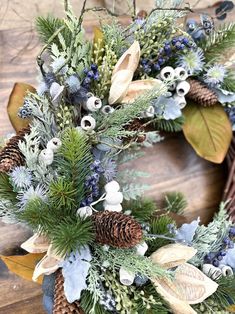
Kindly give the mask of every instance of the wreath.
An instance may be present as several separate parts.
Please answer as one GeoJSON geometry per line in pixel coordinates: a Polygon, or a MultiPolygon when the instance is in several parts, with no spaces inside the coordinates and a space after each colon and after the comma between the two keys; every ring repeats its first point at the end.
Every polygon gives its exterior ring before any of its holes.
{"type": "MultiPolygon", "coordinates": [[[[5,222],[20,221],[31,227],[35,234],[20,246],[29,253],[22,256],[2,257],[9,268],[26,278],[42,283],[44,305],[48,313],[93,313],[97,314],[114,313],[128,314],[149,313],[228,313],[235,310],[235,247],[235,226],[228,214],[233,212],[235,197],[233,181],[234,168],[234,141],[230,147],[235,119],[235,77],[228,54],[235,43],[235,23],[222,24],[216,29],[213,17],[202,13],[197,21],[186,17],[191,8],[182,6],[182,1],[157,1],[157,6],[149,13],[142,11],[136,14],[134,1],[132,19],[127,26],[122,26],[112,12],[102,8],[87,9],[85,0],[80,17],[74,14],[70,5],[65,0],[65,19],[39,17],[36,23],[39,34],[44,45],[37,59],[40,72],[40,82],[37,89],[27,84],[16,83],[8,104],[9,116],[17,134],[10,138],[0,153],[0,213],[5,222]],[[120,165],[141,156],[143,147],[154,145],[163,140],[165,132],[176,132],[181,131],[198,155],[214,163],[222,163],[227,155],[230,175],[225,189],[224,198],[213,220],[206,226],[200,224],[200,219],[178,226],[172,217],[172,213],[180,214],[186,205],[185,197],[180,193],[166,193],[164,204],[160,210],[151,199],[144,197],[146,186],[135,182],[136,178],[144,177],[146,173],[132,169],[121,169],[120,165]],[[112,16],[108,20],[100,19],[100,28],[95,29],[93,42],[87,40],[82,26],[84,14],[88,11],[104,11],[112,16]],[[31,265],[32,271],[21,271],[13,266],[16,261],[22,265],[31,265]],[[186,23],[181,25],[182,17],[186,23]]],[[[223,20],[233,7],[232,1],[225,1],[216,9],[216,18],[223,20]]]]}

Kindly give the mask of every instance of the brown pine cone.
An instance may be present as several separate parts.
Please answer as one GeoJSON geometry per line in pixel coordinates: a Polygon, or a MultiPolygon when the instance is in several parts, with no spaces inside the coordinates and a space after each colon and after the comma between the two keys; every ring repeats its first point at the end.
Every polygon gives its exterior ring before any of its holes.
{"type": "Polygon", "coordinates": [[[8,172],[12,170],[16,167],[19,166],[24,165],[25,160],[23,155],[20,151],[18,146],[19,142],[24,140],[24,138],[25,134],[29,133],[31,128],[27,127],[18,132],[16,135],[11,138],[5,146],[0,152],[0,172],[8,172]]]}
{"type": "MultiPolygon", "coordinates": [[[[142,132],[146,131],[145,130],[143,124],[143,122],[142,121],[138,119],[134,119],[131,123],[126,126],[125,129],[129,131],[142,132]]],[[[141,143],[141,142],[145,141],[146,137],[144,134],[136,134],[136,136],[137,142],[141,143]]]]}
{"type": "Polygon", "coordinates": [[[142,232],[141,225],[135,220],[131,217],[118,212],[112,212],[107,210],[107,211],[98,212],[93,215],[92,218],[95,227],[96,237],[96,242],[97,242],[103,245],[107,245],[120,248],[130,248],[135,246],[141,241],[143,233],[142,232]]]}
{"type": "Polygon", "coordinates": [[[80,309],[79,302],[69,303],[66,298],[64,292],[64,280],[61,269],[57,273],[55,282],[54,295],[54,301],[53,314],[84,314],[84,312],[80,309]]]}
{"type": "Polygon", "coordinates": [[[186,96],[186,98],[190,99],[199,104],[203,106],[212,106],[218,103],[218,98],[215,92],[211,90],[203,83],[195,79],[190,78],[190,79],[187,80],[190,85],[190,90],[186,96]]]}

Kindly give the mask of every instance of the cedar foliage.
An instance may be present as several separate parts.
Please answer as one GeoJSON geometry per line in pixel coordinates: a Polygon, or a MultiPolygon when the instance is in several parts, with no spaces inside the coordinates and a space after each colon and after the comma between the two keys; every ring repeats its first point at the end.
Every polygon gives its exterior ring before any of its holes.
{"type": "Polygon", "coordinates": [[[179,117],[174,120],[166,120],[162,119],[158,120],[154,123],[154,125],[156,128],[158,130],[172,133],[181,131],[185,120],[184,116],[180,116],[182,117],[179,117]]]}

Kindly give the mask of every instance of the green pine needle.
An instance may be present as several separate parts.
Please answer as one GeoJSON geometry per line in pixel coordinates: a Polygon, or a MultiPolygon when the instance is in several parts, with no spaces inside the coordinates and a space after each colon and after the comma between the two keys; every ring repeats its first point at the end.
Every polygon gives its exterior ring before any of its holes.
{"type": "MultiPolygon", "coordinates": [[[[67,192],[70,194],[70,202],[68,196],[67,199],[70,206],[74,205],[78,206],[84,198],[86,191],[84,186],[85,178],[89,173],[89,169],[92,159],[90,151],[90,147],[87,136],[83,133],[78,131],[75,129],[67,129],[64,133],[62,137],[62,145],[59,152],[56,161],[58,168],[58,176],[64,180],[57,181],[57,184],[67,185],[67,192]],[[68,182],[72,182],[70,183],[68,187],[68,182]],[[71,199],[73,197],[73,202],[71,199]]],[[[57,198],[53,198],[54,203],[59,206],[65,202],[64,195],[61,194],[59,198],[57,192],[57,198]]],[[[55,188],[53,193],[55,197],[55,188]]],[[[60,185],[60,190],[62,187],[60,185]]]]}
{"type": "Polygon", "coordinates": [[[225,53],[223,52],[230,51],[231,49],[235,44],[235,23],[230,23],[228,24],[222,24],[218,29],[211,33],[202,44],[202,50],[203,48],[205,58],[208,62],[213,60],[218,61],[224,58],[225,57],[225,53]]]}
{"type": "Polygon", "coordinates": [[[11,184],[9,179],[10,179],[8,175],[5,173],[0,172],[0,197],[1,199],[5,199],[13,203],[14,205],[16,202],[16,198],[17,194],[13,191],[13,188],[11,184]]]}
{"type": "Polygon", "coordinates": [[[52,182],[50,186],[49,196],[51,202],[60,208],[64,208],[64,211],[68,210],[68,212],[73,208],[77,207],[76,200],[76,196],[77,192],[75,188],[74,190],[73,182],[67,181],[62,177],[56,181],[52,182]]]}
{"type": "Polygon", "coordinates": [[[139,199],[135,201],[128,202],[125,204],[125,208],[126,208],[129,210],[131,210],[131,215],[135,217],[138,221],[143,222],[145,222],[149,220],[152,216],[156,210],[156,205],[153,200],[145,198],[143,199],[139,199]]]}
{"type": "Polygon", "coordinates": [[[68,217],[62,218],[61,222],[51,230],[50,234],[50,238],[52,242],[53,247],[55,248],[56,252],[62,256],[69,254],[73,251],[78,250],[85,245],[90,244],[93,240],[94,236],[94,232],[92,223],[90,219],[83,220],[78,217],[76,219],[70,216],[68,217]]]}
{"type": "MultiPolygon", "coordinates": [[[[49,39],[53,36],[56,31],[63,26],[65,26],[65,28],[61,31],[61,35],[62,35],[65,41],[66,46],[69,47],[71,42],[72,37],[72,33],[70,31],[66,26],[63,20],[58,18],[54,17],[50,15],[46,17],[41,17],[41,16],[36,19],[36,28],[40,37],[43,43],[47,44],[49,39]]],[[[53,43],[57,45],[60,48],[62,48],[60,41],[57,36],[53,41],[53,43]]]]}
{"type": "Polygon", "coordinates": [[[80,303],[81,308],[82,308],[85,313],[100,314],[107,314],[111,312],[107,312],[99,303],[94,304],[96,305],[94,307],[93,296],[89,291],[85,290],[82,293],[80,303]]]}
{"type": "Polygon", "coordinates": [[[187,202],[183,194],[179,192],[170,192],[166,194],[165,199],[166,206],[165,209],[167,211],[179,214],[183,214],[183,213],[187,206],[187,202]]]}
{"type": "Polygon", "coordinates": [[[174,120],[166,120],[162,119],[155,122],[154,125],[157,130],[159,130],[172,133],[174,132],[178,132],[182,130],[182,125],[183,127],[184,121],[185,121],[184,116],[180,116],[182,117],[177,118],[174,120]]]}
{"type": "Polygon", "coordinates": [[[222,89],[226,90],[230,92],[235,93],[235,77],[234,70],[228,69],[227,72],[227,74],[222,84],[222,89]]]}
{"type": "MultiPolygon", "coordinates": [[[[150,233],[153,234],[158,234],[168,236],[170,237],[171,235],[169,234],[168,225],[174,223],[173,219],[169,216],[167,215],[163,215],[161,216],[153,218],[155,219],[150,220],[150,233]]],[[[170,241],[166,239],[157,238],[155,239],[151,239],[147,240],[149,248],[148,249],[148,254],[150,254],[154,252],[158,249],[163,246],[171,243],[170,241]]]]}

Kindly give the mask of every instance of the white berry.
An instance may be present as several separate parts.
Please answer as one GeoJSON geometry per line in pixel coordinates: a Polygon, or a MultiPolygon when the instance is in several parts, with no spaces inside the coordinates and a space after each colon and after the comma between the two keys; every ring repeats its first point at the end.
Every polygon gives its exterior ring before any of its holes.
{"type": "Polygon", "coordinates": [[[120,192],[108,192],[106,195],[105,199],[108,204],[113,205],[117,205],[121,203],[122,203],[123,199],[123,194],[120,192]]]}
{"type": "Polygon", "coordinates": [[[95,129],[96,123],[95,119],[91,116],[84,116],[81,121],[81,128],[86,131],[91,131],[95,129]]]}
{"type": "Polygon", "coordinates": [[[80,217],[85,219],[86,218],[92,215],[92,210],[89,206],[85,206],[80,208],[77,210],[77,215],[81,216],[80,217]]]}
{"type": "Polygon", "coordinates": [[[39,161],[45,164],[46,165],[50,165],[52,164],[54,159],[54,155],[53,150],[47,148],[47,149],[42,150],[39,156],[39,161]]]}
{"type": "Polygon", "coordinates": [[[47,144],[47,149],[52,149],[50,150],[56,151],[61,147],[62,143],[60,139],[58,138],[52,138],[47,144]]]}
{"type": "Polygon", "coordinates": [[[105,200],[104,203],[104,210],[107,210],[113,212],[121,212],[122,210],[122,206],[121,204],[113,205],[108,204],[105,200]]]}
{"type": "Polygon", "coordinates": [[[113,192],[118,192],[120,190],[120,186],[118,182],[114,180],[112,181],[111,181],[104,186],[105,191],[106,193],[113,192]]]}

